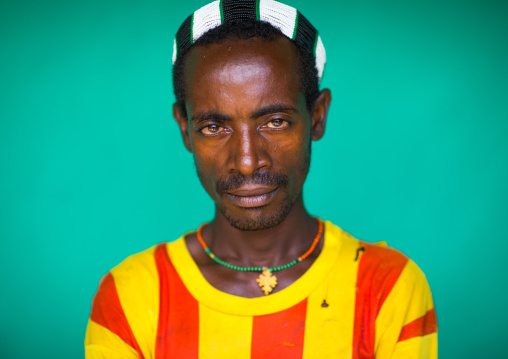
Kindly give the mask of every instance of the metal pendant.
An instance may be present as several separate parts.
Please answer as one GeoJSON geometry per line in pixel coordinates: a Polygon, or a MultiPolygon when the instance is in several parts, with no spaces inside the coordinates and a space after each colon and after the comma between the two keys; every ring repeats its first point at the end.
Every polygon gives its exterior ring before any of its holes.
{"type": "Polygon", "coordinates": [[[273,275],[267,267],[263,267],[263,271],[256,280],[260,288],[261,288],[265,295],[267,295],[275,288],[277,284],[277,280],[276,276],[273,275]]]}

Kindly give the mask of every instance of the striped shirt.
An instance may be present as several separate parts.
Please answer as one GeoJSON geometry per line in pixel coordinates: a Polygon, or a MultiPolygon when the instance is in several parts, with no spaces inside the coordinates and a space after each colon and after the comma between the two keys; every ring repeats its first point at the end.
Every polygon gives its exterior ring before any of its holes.
{"type": "Polygon", "coordinates": [[[243,298],[219,291],[207,282],[188,251],[183,237],[174,242],[160,244],[128,258],[108,273],[102,280],[93,301],[85,342],[86,358],[180,358],[184,359],[205,358],[278,358],[437,358],[437,323],[430,290],[424,275],[412,261],[396,250],[359,241],[329,222],[325,222],[324,244],[321,253],[305,274],[287,288],[268,296],[253,298],[243,298]]]}

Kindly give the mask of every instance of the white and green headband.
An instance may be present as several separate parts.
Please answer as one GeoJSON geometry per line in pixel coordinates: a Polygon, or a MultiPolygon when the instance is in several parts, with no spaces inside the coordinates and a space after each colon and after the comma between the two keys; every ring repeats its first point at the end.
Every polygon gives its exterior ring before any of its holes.
{"type": "Polygon", "coordinates": [[[313,52],[315,59],[315,64],[318,74],[318,80],[321,80],[326,60],[326,55],[324,47],[318,32],[310,23],[297,9],[273,0],[217,0],[198,9],[183,22],[178,31],[174,42],[173,59],[174,64],[179,53],[186,51],[206,32],[228,22],[242,20],[254,20],[267,22],[279,30],[288,38],[294,41],[299,46],[313,52]]]}

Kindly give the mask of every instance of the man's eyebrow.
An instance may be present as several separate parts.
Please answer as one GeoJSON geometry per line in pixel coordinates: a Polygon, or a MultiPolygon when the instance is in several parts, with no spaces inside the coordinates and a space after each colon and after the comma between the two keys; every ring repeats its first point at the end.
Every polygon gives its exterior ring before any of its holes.
{"type": "Polygon", "coordinates": [[[212,111],[209,111],[205,112],[198,112],[192,115],[191,121],[195,122],[203,120],[213,120],[219,122],[225,122],[230,121],[233,119],[232,118],[226,115],[216,112],[212,111]]]}
{"type": "Polygon", "coordinates": [[[252,118],[258,118],[263,116],[266,115],[279,112],[294,112],[298,113],[298,110],[294,107],[289,105],[283,104],[273,104],[275,105],[270,105],[259,109],[253,112],[251,115],[252,118]]]}

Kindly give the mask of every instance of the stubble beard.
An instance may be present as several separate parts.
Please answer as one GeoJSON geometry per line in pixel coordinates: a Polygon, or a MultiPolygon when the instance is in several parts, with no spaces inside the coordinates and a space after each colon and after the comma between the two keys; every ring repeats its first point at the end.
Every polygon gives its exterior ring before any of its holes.
{"type": "MultiPolygon", "coordinates": [[[[274,228],[286,219],[297,200],[302,194],[303,185],[299,191],[291,196],[289,194],[282,200],[276,213],[270,215],[262,214],[263,208],[245,209],[245,211],[260,212],[252,216],[241,217],[235,216],[228,212],[220,203],[220,201],[216,201],[216,207],[233,227],[242,231],[256,231],[274,228]]],[[[216,193],[220,194],[226,191],[241,187],[246,182],[254,184],[269,185],[276,185],[281,190],[288,190],[289,186],[289,180],[287,175],[283,174],[264,172],[255,172],[249,179],[239,173],[225,179],[218,180],[216,186],[216,193]]],[[[309,141],[307,152],[298,171],[303,174],[305,180],[310,169],[311,147],[311,141],[309,141]]]]}
{"type": "MultiPolygon", "coordinates": [[[[246,218],[242,218],[231,215],[227,212],[223,206],[217,206],[217,207],[231,225],[235,228],[242,231],[256,231],[273,228],[283,222],[290,212],[296,200],[292,200],[286,197],[281,203],[276,214],[269,216],[260,214],[246,218]]],[[[262,211],[262,207],[258,209],[245,209],[245,211],[262,211]]]]}

